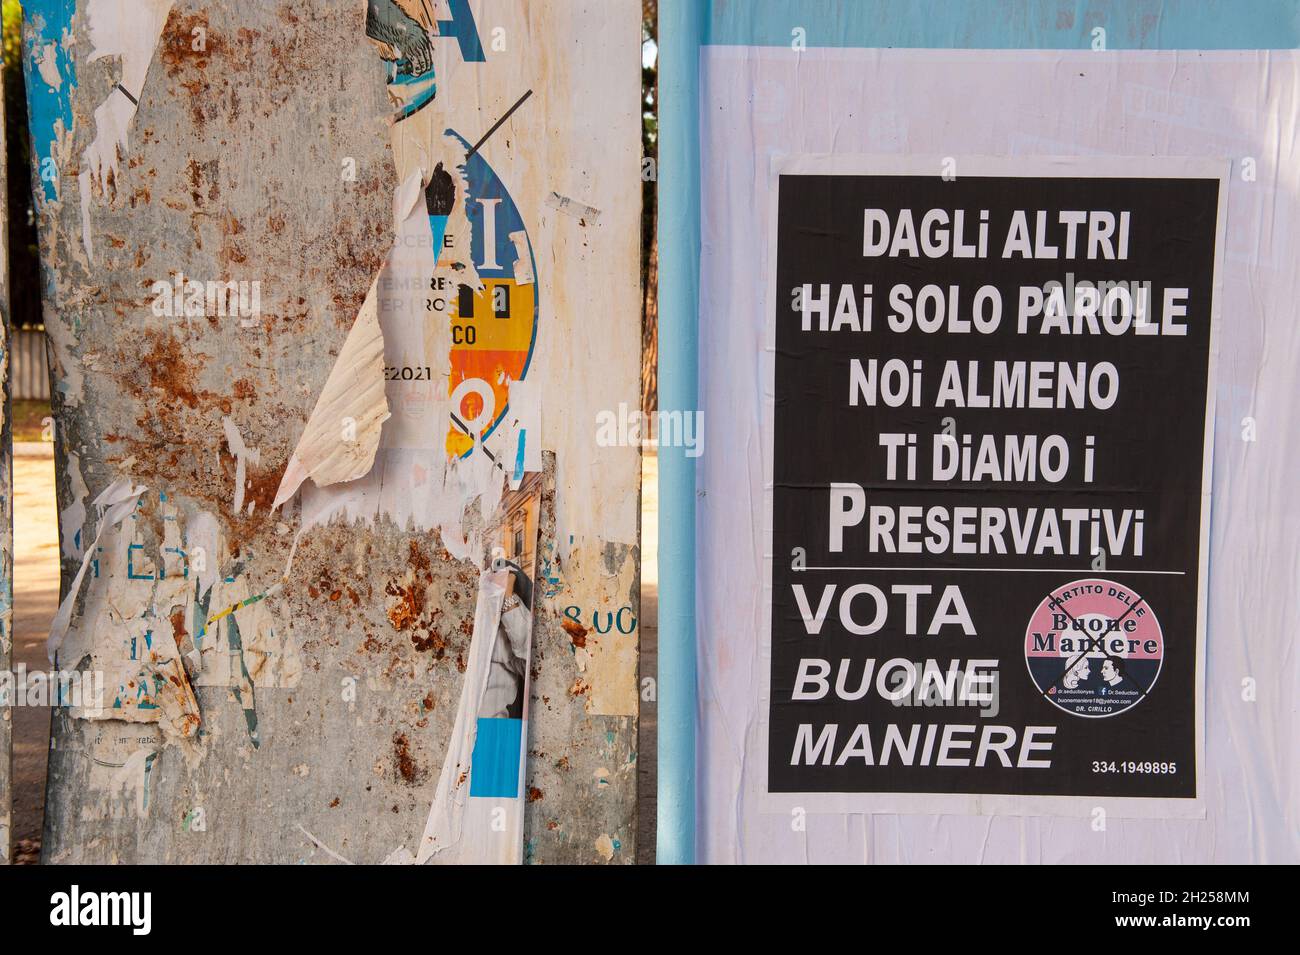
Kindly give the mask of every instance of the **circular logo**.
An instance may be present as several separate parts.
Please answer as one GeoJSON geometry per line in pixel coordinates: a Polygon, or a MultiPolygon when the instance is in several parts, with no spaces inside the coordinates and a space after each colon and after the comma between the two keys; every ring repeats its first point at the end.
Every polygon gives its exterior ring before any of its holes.
{"type": "Polygon", "coordinates": [[[1062,585],[1045,596],[1031,616],[1025,638],[1025,654],[1029,673],[1045,699],[1066,712],[1082,717],[1099,718],[1116,715],[1139,703],[1154,686],[1162,665],[1164,650],[1162,630],[1153,608],[1129,587],[1106,579],[1089,578],[1062,585]]]}

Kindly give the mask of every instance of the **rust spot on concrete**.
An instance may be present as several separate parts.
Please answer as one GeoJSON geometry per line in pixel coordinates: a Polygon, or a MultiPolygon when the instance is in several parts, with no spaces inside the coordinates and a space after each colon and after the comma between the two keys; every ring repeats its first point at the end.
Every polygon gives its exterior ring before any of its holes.
{"type": "Polygon", "coordinates": [[[400,777],[409,785],[417,785],[427,776],[427,772],[417,765],[410,752],[410,744],[406,734],[399,731],[393,734],[394,756],[400,777]]]}
{"type": "Polygon", "coordinates": [[[184,13],[173,9],[164,27],[159,46],[158,56],[170,77],[175,77],[187,68],[207,69],[209,56],[220,52],[222,48],[220,37],[208,31],[209,23],[206,12],[184,13]],[[197,45],[201,45],[203,49],[193,49],[197,45]],[[195,30],[202,31],[196,36],[195,30]]]}
{"type": "Polygon", "coordinates": [[[208,201],[217,202],[220,196],[219,175],[219,160],[215,159],[201,163],[191,158],[187,165],[187,174],[190,185],[191,197],[195,208],[203,208],[208,201]]]}
{"type": "Polygon", "coordinates": [[[435,659],[441,659],[445,654],[447,643],[444,637],[436,628],[431,626],[423,638],[417,633],[411,633],[411,641],[416,651],[421,652],[434,651],[435,659]]]}
{"type": "Polygon", "coordinates": [[[252,403],[256,403],[257,397],[257,392],[256,387],[253,382],[246,378],[240,378],[233,381],[231,386],[233,397],[241,401],[252,403]]]}
{"type": "MultiPolygon", "coordinates": [[[[190,408],[198,408],[201,401],[219,400],[219,396],[195,387],[199,373],[206,362],[204,357],[186,355],[179,339],[169,331],[149,331],[144,333],[148,346],[146,351],[138,357],[139,365],[147,375],[149,388],[161,393],[162,398],[182,403],[190,408]]],[[[158,394],[144,395],[138,387],[133,390],[136,395],[144,399],[157,398],[158,394]]]]}
{"type": "Polygon", "coordinates": [[[405,586],[391,581],[385,588],[386,594],[397,598],[396,602],[388,609],[387,616],[394,629],[400,632],[412,627],[423,610],[423,588],[415,584],[405,586]]]}

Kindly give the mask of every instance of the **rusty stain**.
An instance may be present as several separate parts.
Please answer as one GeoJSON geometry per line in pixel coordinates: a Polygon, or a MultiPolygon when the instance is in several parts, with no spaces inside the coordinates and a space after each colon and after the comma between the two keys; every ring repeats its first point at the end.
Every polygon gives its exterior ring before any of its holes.
{"type": "Polygon", "coordinates": [[[407,735],[399,731],[393,734],[394,754],[399,774],[408,785],[416,785],[426,777],[427,773],[417,765],[410,752],[410,744],[407,735]]]}
{"type": "Polygon", "coordinates": [[[240,378],[233,381],[231,385],[232,393],[233,397],[241,401],[254,404],[257,400],[257,389],[253,382],[246,378],[240,378]]]}
{"type": "Polygon", "coordinates": [[[434,627],[430,627],[427,632],[427,636],[422,639],[418,633],[412,632],[411,641],[417,652],[425,652],[433,650],[436,659],[441,659],[445,654],[447,643],[439,631],[434,627]]]}
{"type": "Polygon", "coordinates": [[[572,645],[577,648],[585,648],[586,642],[587,628],[583,627],[578,621],[566,616],[561,621],[561,627],[569,636],[572,645]]]}
{"type": "Polygon", "coordinates": [[[190,158],[187,165],[187,172],[191,189],[191,198],[195,207],[202,207],[209,201],[215,202],[219,200],[220,192],[218,180],[219,172],[219,160],[215,159],[202,163],[190,158]],[[204,187],[206,182],[206,194],[204,187]]]}
{"type": "MultiPolygon", "coordinates": [[[[149,347],[143,354],[137,353],[139,365],[147,373],[150,389],[161,393],[162,397],[180,402],[192,409],[198,408],[201,401],[220,400],[210,392],[195,389],[195,383],[207,359],[201,356],[193,357],[186,355],[179,339],[169,331],[146,330],[144,335],[149,347]]],[[[133,389],[139,398],[156,397],[146,396],[138,389],[133,389]]]]}
{"type": "Polygon", "coordinates": [[[172,627],[175,641],[178,647],[181,645],[182,639],[188,635],[184,622],[185,612],[185,607],[177,605],[171,612],[170,619],[172,627]]]}
{"type": "Polygon", "coordinates": [[[199,69],[206,69],[208,57],[222,49],[220,37],[209,31],[209,23],[206,13],[201,12],[186,15],[174,9],[165,23],[159,45],[158,56],[170,77],[175,77],[185,68],[192,65],[199,69]],[[196,40],[195,30],[201,30],[204,37],[204,50],[193,50],[196,40]]]}
{"type": "Polygon", "coordinates": [[[394,629],[400,632],[411,628],[423,610],[423,589],[415,585],[403,586],[390,582],[385,589],[386,594],[397,598],[397,602],[388,609],[387,616],[394,629]]]}

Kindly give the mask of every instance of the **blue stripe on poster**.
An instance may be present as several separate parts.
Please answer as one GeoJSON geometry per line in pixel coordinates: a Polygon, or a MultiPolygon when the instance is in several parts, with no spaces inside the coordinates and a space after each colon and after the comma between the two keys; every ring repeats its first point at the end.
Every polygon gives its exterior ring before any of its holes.
{"type": "Polygon", "coordinates": [[[1086,49],[1092,46],[1096,27],[1105,29],[1105,50],[1215,50],[1294,49],[1300,47],[1300,5],[1290,0],[959,0],[766,0],[748,3],[711,3],[704,41],[708,45],[790,46],[799,29],[806,47],[928,48],[933,49],[1086,49]]]}
{"type": "Polygon", "coordinates": [[[471,762],[470,797],[515,798],[519,795],[519,779],[522,733],[522,720],[506,718],[478,718],[475,742],[471,762]]]}

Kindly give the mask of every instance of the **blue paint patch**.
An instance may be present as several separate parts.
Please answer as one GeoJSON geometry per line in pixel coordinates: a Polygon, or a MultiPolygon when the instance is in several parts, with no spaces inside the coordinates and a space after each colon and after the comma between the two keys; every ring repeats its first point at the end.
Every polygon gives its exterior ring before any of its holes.
{"type": "Polygon", "coordinates": [[[471,763],[470,796],[489,798],[517,798],[519,794],[519,777],[521,754],[522,720],[505,718],[479,718],[471,763]]]}
{"type": "Polygon", "coordinates": [[[433,241],[434,265],[436,268],[443,246],[448,220],[448,215],[428,215],[433,241]]]}
{"type": "Polygon", "coordinates": [[[467,62],[482,62],[486,60],[471,8],[467,0],[447,0],[452,19],[437,21],[440,37],[453,37],[457,40],[463,60],[467,62]]]}
{"type": "Polygon", "coordinates": [[[58,172],[54,155],[60,129],[70,133],[72,125],[71,93],[76,84],[75,68],[69,51],[63,41],[66,35],[70,40],[75,0],[27,0],[23,3],[27,40],[22,54],[29,115],[29,126],[33,155],[34,172],[46,202],[57,201],[58,172]],[[49,85],[41,74],[39,63],[47,53],[53,56],[53,65],[60,78],[58,90],[49,85]]]}
{"type": "Polygon", "coordinates": [[[803,30],[807,47],[854,48],[993,49],[1090,49],[1093,28],[1105,28],[1107,50],[1171,50],[1295,49],[1300,46],[1300,15],[1293,0],[1260,0],[1246,5],[1236,0],[967,0],[856,0],[766,0],[762,3],[710,2],[702,40],[707,45],[791,47],[796,27],[803,30]]]}
{"type": "Polygon", "coordinates": [[[524,475],[525,461],[525,452],[527,429],[521,428],[519,432],[515,467],[513,477],[513,481],[521,481],[524,475]]]}

